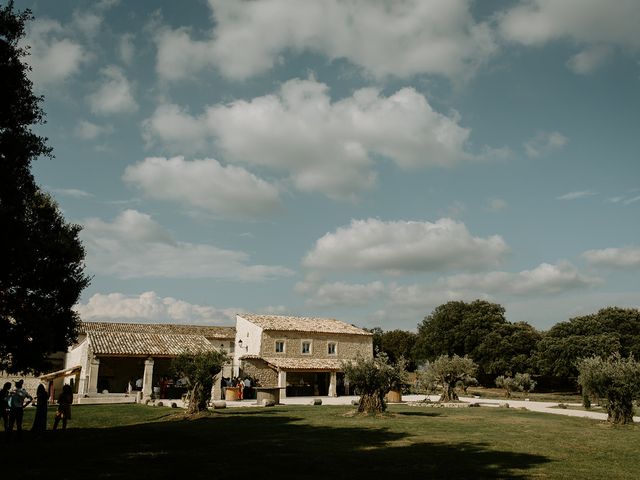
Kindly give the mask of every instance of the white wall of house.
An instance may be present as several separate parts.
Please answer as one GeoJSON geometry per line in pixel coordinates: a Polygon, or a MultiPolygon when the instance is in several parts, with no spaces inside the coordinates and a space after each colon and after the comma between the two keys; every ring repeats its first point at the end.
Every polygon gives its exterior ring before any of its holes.
{"type": "Polygon", "coordinates": [[[65,359],[65,368],[71,368],[79,365],[82,367],[80,373],[78,383],[78,393],[83,394],[87,393],[90,368],[90,354],[89,343],[86,335],[81,342],[71,347],[67,353],[65,359]]]}
{"type": "Polygon", "coordinates": [[[262,328],[245,319],[241,315],[236,315],[236,330],[235,345],[233,367],[233,374],[238,376],[240,365],[240,357],[244,355],[259,355],[260,353],[262,334],[262,328]],[[240,347],[240,341],[242,341],[242,347],[240,347]]]}

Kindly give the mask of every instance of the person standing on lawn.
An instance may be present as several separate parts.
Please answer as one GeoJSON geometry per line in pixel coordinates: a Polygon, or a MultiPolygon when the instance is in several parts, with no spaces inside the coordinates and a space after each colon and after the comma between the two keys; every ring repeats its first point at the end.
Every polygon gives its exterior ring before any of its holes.
{"type": "Polygon", "coordinates": [[[60,419],[62,419],[62,429],[66,430],[67,425],[67,421],[71,418],[71,406],[73,402],[73,395],[70,384],[65,384],[60,395],[58,399],[58,408],[55,417],[54,421],[53,430],[57,430],[60,419]]]}
{"type": "Polygon", "coordinates": [[[36,396],[36,412],[33,425],[31,431],[37,435],[42,435],[46,431],[47,423],[47,414],[48,394],[44,385],[40,384],[37,389],[36,396]]]}
{"type": "Polygon", "coordinates": [[[4,430],[7,431],[8,429],[9,409],[8,402],[11,386],[11,382],[6,382],[3,387],[0,391],[0,406],[2,417],[4,430]]]}
{"type": "Polygon", "coordinates": [[[24,410],[33,400],[33,398],[23,387],[23,380],[19,380],[15,382],[15,388],[11,390],[9,397],[9,422],[7,432],[10,435],[13,429],[14,423],[16,426],[16,433],[19,439],[22,433],[22,426],[24,410]],[[28,399],[26,404],[24,399],[28,399]]]}

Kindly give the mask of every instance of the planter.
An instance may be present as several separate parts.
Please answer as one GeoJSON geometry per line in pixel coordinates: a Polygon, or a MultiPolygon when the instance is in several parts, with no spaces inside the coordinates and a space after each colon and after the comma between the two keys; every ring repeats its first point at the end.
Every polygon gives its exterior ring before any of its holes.
{"type": "Polygon", "coordinates": [[[387,393],[387,402],[392,403],[398,403],[402,402],[402,395],[401,391],[396,390],[392,390],[387,393]]]}
{"type": "Polygon", "coordinates": [[[240,398],[240,388],[238,387],[226,387],[225,390],[225,400],[228,401],[238,401],[240,398]]]}

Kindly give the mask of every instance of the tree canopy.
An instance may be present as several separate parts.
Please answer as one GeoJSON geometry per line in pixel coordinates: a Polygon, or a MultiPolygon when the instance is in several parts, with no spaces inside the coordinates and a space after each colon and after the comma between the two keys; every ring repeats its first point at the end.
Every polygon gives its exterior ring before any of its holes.
{"type": "Polygon", "coordinates": [[[48,367],[47,357],[52,352],[65,350],[76,338],[78,317],[72,308],[77,303],[80,293],[89,283],[89,278],[83,273],[85,252],[78,238],[80,226],[67,224],[51,196],[41,191],[31,174],[31,162],[41,156],[51,156],[51,148],[47,146],[46,139],[35,134],[30,130],[33,126],[44,122],[44,113],[41,107],[42,98],[33,94],[31,82],[27,75],[29,68],[23,61],[28,51],[18,45],[25,34],[25,23],[33,19],[30,11],[15,12],[11,1],[5,6],[0,8],[0,124],[0,246],[2,253],[0,264],[0,369],[12,372],[42,371],[48,367]]]}
{"type": "Polygon", "coordinates": [[[454,355],[463,356],[467,355],[478,364],[478,375],[495,375],[507,372],[530,370],[530,356],[540,338],[540,334],[532,327],[524,322],[514,323],[506,321],[504,308],[500,305],[481,300],[468,303],[461,301],[453,301],[439,306],[418,325],[418,332],[415,347],[415,354],[418,359],[432,360],[442,355],[450,356],[454,355]]]}
{"type": "Polygon", "coordinates": [[[380,327],[376,327],[370,330],[373,335],[373,341],[374,351],[379,352],[384,352],[388,357],[390,362],[394,363],[403,358],[406,362],[407,371],[414,371],[416,368],[416,362],[414,356],[414,347],[418,334],[408,331],[397,329],[385,332],[380,327]]]}
{"type": "Polygon", "coordinates": [[[553,326],[544,336],[537,346],[534,356],[534,362],[541,374],[565,377],[574,377],[578,374],[577,363],[578,359],[594,356],[606,358],[617,351],[623,356],[633,355],[640,358],[640,310],[609,307],[601,310],[594,314],[572,318],[565,322],[561,322],[553,326]]]}

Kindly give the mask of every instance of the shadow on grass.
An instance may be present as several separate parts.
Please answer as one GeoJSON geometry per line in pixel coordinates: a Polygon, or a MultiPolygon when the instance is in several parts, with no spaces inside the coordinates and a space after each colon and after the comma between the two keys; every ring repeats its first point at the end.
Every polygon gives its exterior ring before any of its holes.
{"type": "Polygon", "coordinates": [[[161,479],[208,478],[238,474],[239,464],[244,470],[242,477],[332,479],[370,477],[374,478],[422,475],[426,478],[527,478],[527,469],[549,461],[546,457],[507,451],[491,450],[487,445],[467,443],[412,443],[412,435],[383,428],[369,427],[352,422],[336,427],[311,425],[289,412],[247,411],[187,421],[164,421],[121,427],[98,429],[91,428],[52,432],[42,440],[33,443],[26,434],[20,443],[4,447],[8,461],[3,463],[3,473],[13,478],[37,478],[47,476],[54,472],[57,479],[146,478],[161,479]]]}
{"type": "Polygon", "coordinates": [[[393,412],[394,415],[399,416],[405,416],[428,417],[436,417],[442,415],[442,413],[441,412],[433,411],[425,412],[427,411],[403,411],[401,412],[393,412]]]}

